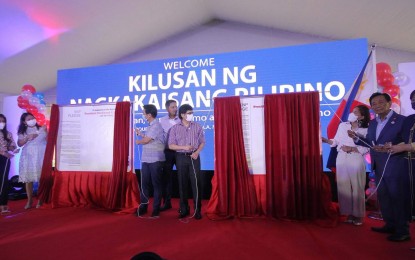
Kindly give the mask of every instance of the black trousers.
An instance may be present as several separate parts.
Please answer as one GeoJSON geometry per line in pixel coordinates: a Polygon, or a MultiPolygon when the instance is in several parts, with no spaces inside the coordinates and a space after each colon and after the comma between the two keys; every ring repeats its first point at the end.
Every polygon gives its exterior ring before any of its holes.
{"type": "Polygon", "coordinates": [[[7,205],[8,201],[9,185],[9,177],[10,163],[10,159],[4,156],[0,155],[0,205],[7,205]]]}
{"type": "Polygon", "coordinates": [[[173,150],[166,149],[164,152],[166,161],[164,163],[163,167],[162,188],[162,195],[164,203],[165,204],[171,204],[171,200],[173,187],[173,166],[176,165],[176,152],[173,150]]]}
{"type": "Polygon", "coordinates": [[[409,235],[409,222],[411,219],[411,207],[410,184],[410,175],[408,174],[407,159],[396,157],[395,158],[391,158],[386,166],[386,170],[382,169],[375,175],[378,186],[377,195],[379,201],[381,213],[386,226],[395,230],[395,234],[400,235],[409,235]],[[384,174],[382,180],[379,184],[383,171],[384,170],[384,174]]]}
{"type": "MultiPolygon", "coordinates": [[[[161,199],[161,188],[162,168],[163,162],[161,161],[151,163],[147,163],[143,162],[142,164],[141,173],[142,181],[141,185],[142,187],[140,195],[141,197],[141,203],[148,203],[149,201],[151,186],[153,187],[153,193],[154,191],[153,198],[154,198],[153,203],[153,210],[157,211],[160,209],[161,199]]],[[[140,207],[147,208],[148,204],[142,204],[140,207]]]]}
{"type": "Polygon", "coordinates": [[[182,153],[176,152],[176,165],[178,173],[179,190],[180,198],[180,209],[182,212],[186,212],[188,207],[188,185],[190,180],[193,195],[194,205],[195,210],[200,211],[201,209],[201,184],[200,157],[194,160],[188,155],[182,153]]]}

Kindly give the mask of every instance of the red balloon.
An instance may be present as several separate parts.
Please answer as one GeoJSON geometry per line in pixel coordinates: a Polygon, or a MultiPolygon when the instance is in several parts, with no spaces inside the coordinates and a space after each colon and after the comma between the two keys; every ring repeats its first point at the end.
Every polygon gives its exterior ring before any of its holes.
{"type": "Polygon", "coordinates": [[[26,101],[18,102],[18,106],[23,109],[26,109],[28,107],[29,103],[27,100],[26,101]]]}
{"type": "Polygon", "coordinates": [[[396,105],[401,106],[401,104],[400,99],[399,99],[395,97],[392,98],[392,103],[394,104],[398,104],[396,105]]]}
{"type": "Polygon", "coordinates": [[[22,91],[28,91],[32,93],[32,94],[36,92],[36,90],[32,85],[26,84],[28,85],[25,85],[22,87],[22,91]]]}
{"type": "Polygon", "coordinates": [[[395,79],[393,75],[389,73],[383,73],[385,74],[378,75],[377,80],[378,85],[379,85],[384,87],[389,86],[393,84],[395,79]]]}
{"type": "Polygon", "coordinates": [[[18,103],[25,100],[22,96],[18,96],[17,101],[18,103]]]}
{"type": "Polygon", "coordinates": [[[389,86],[385,87],[384,86],[383,93],[387,93],[392,97],[396,97],[400,92],[400,88],[396,85],[391,85],[389,86]]]}
{"type": "Polygon", "coordinates": [[[35,106],[29,105],[28,105],[27,109],[26,107],[27,112],[31,113],[33,115],[37,114],[38,112],[37,108],[35,106]]]}
{"type": "Polygon", "coordinates": [[[23,97],[22,96],[18,96],[17,101],[18,106],[23,109],[26,109],[29,104],[29,101],[23,97]]]}
{"type": "Polygon", "coordinates": [[[34,116],[37,121],[42,120],[44,121],[45,119],[45,115],[40,113],[38,113],[35,115],[34,116]]]}
{"type": "Polygon", "coordinates": [[[38,119],[40,120],[36,120],[36,121],[39,126],[43,126],[45,123],[45,119],[38,119]]]}
{"type": "Polygon", "coordinates": [[[30,113],[36,118],[39,114],[39,112],[36,107],[36,110],[35,110],[31,112],[30,113]]]}
{"type": "Polygon", "coordinates": [[[385,73],[386,74],[391,74],[392,72],[390,65],[384,62],[379,62],[381,63],[377,63],[376,66],[377,75],[385,73]]]}

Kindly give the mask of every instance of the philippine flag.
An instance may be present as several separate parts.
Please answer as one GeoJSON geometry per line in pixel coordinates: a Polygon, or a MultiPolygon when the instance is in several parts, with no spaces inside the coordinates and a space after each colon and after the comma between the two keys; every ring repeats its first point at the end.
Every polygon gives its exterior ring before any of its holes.
{"type": "Polygon", "coordinates": [[[340,122],[344,122],[347,121],[348,116],[352,109],[353,108],[358,105],[363,105],[370,106],[369,101],[370,96],[376,91],[377,87],[375,66],[373,60],[374,53],[371,51],[361,71],[350,89],[346,94],[340,104],[333,117],[329,123],[327,129],[327,135],[329,139],[334,137],[340,122]]]}
{"type": "MultiPolygon", "coordinates": [[[[346,94],[340,104],[335,114],[329,123],[327,129],[327,135],[329,139],[333,139],[340,123],[347,121],[348,116],[352,109],[353,108],[358,105],[363,105],[370,106],[369,99],[372,94],[377,90],[376,69],[374,59],[375,54],[372,49],[363,67],[355,81],[350,89],[346,94]]],[[[330,169],[335,173],[336,163],[337,151],[336,147],[332,147],[328,158],[326,167],[330,169]]]]}

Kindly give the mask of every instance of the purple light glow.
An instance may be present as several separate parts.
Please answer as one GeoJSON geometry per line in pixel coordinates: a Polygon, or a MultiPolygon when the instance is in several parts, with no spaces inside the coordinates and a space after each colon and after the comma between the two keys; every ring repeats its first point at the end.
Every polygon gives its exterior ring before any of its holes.
{"type": "Polygon", "coordinates": [[[47,13],[47,11],[39,9],[41,6],[33,6],[29,7],[17,6],[16,3],[3,3],[0,3],[0,62],[29,48],[45,40],[50,39],[54,42],[57,36],[69,30],[67,28],[59,24],[58,19],[52,14],[47,13]]]}

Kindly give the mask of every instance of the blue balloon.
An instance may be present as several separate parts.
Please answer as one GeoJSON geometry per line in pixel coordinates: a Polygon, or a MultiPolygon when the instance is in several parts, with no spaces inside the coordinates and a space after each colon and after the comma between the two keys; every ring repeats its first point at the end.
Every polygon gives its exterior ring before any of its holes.
{"type": "Polygon", "coordinates": [[[33,96],[37,97],[39,100],[43,100],[44,98],[44,94],[43,93],[35,92],[37,93],[33,94],[33,96]]]}
{"type": "Polygon", "coordinates": [[[39,100],[40,105],[41,104],[46,105],[46,102],[43,100],[39,100]]]}

